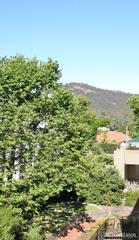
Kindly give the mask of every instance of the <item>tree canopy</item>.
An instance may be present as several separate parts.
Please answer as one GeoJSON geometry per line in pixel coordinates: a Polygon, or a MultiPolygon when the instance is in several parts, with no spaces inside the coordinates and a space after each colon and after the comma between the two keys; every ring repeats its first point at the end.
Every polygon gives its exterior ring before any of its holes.
{"type": "MultiPolygon", "coordinates": [[[[57,63],[49,59],[47,63],[42,63],[35,59],[30,60],[20,56],[1,59],[0,64],[0,108],[1,116],[0,133],[1,169],[3,176],[3,182],[6,178],[6,188],[10,183],[11,189],[9,195],[13,187],[13,192],[19,192],[21,200],[30,203],[33,209],[36,203],[35,198],[39,207],[42,202],[47,202],[50,197],[57,195],[66,188],[67,191],[74,187],[76,188],[77,170],[80,161],[80,155],[85,153],[89,145],[89,140],[95,137],[98,122],[94,113],[88,112],[88,102],[82,97],[74,97],[71,92],[64,88],[58,81],[61,76],[61,72],[57,63]],[[27,192],[30,200],[29,202],[26,197],[27,192]]],[[[8,197],[4,200],[7,201],[8,197]]]]}
{"type": "Polygon", "coordinates": [[[11,206],[19,210],[22,216],[25,221],[30,221],[45,210],[46,211],[48,205],[57,201],[69,199],[74,200],[87,200],[105,204],[109,195],[109,204],[113,203],[119,203],[119,198],[114,194],[121,193],[123,183],[114,169],[110,170],[101,163],[97,166],[95,161],[87,163],[86,156],[90,148],[96,137],[97,129],[105,120],[96,117],[95,113],[88,111],[88,102],[84,97],[80,97],[75,96],[60,83],[61,72],[57,62],[49,58],[47,63],[39,61],[35,58],[29,59],[22,56],[17,56],[13,57],[0,59],[0,180],[0,206],[11,206]],[[107,182],[107,187],[103,187],[106,182],[107,175],[111,176],[107,182]],[[98,201],[97,193],[101,196],[98,201]],[[104,177],[103,184],[101,182],[104,177]]]}
{"type": "Polygon", "coordinates": [[[130,98],[128,102],[133,114],[132,116],[133,120],[129,125],[129,126],[130,130],[129,128],[131,134],[132,134],[133,137],[139,136],[139,97],[137,96],[130,98]]]}

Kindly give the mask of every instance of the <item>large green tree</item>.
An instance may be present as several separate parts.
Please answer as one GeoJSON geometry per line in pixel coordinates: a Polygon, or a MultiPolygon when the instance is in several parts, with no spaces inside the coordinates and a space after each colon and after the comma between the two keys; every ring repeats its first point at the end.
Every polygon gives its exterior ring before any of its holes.
{"type": "Polygon", "coordinates": [[[99,122],[94,113],[88,112],[88,102],[82,97],[74,97],[71,92],[62,86],[58,81],[61,77],[61,73],[59,69],[58,63],[49,59],[47,63],[42,63],[35,59],[30,60],[20,56],[1,59],[0,66],[0,107],[1,117],[0,132],[0,165],[2,174],[3,186],[1,189],[4,195],[4,201],[8,203],[10,198],[13,204],[33,212],[39,209],[48,202],[51,197],[57,196],[64,191],[76,191],[78,196],[79,191],[77,182],[82,181],[83,170],[79,177],[77,166],[81,164],[80,157],[86,153],[90,142],[95,136],[99,122]]]}
{"type": "Polygon", "coordinates": [[[139,136],[139,97],[137,96],[130,98],[128,102],[131,109],[133,113],[132,118],[133,120],[129,125],[130,134],[134,137],[139,136]]]}
{"type": "Polygon", "coordinates": [[[98,161],[94,155],[99,151],[92,150],[93,158],[86,158],[87,153],[92,149],[92,144],[95,140],[98,127],[105,124],[106,120],[99,118],[93,113],[88,111],[88,101],[82,97],[76,97],[59,82],[61,75],[58,63],[49,59],[47,63],[38,61],[37,59],[28,59],[22,56],[17,56],[13,57],[0,59],[0,205],[6,209],[12,209],[11,216],[14,214],[13,207],[20,213],[24,220],[33,222],[34,216],[37,216],[38,222],[42,222],[43,213],[50,217],[48,228],[52,227],[52,218],[49,212],[48,206],[52,203],[63,200],[87,199],[96,203],[119,203],[121,191],[123,183],[113,168],[107,168],[106,163],[111,162],[99,155],[98,161]]]}

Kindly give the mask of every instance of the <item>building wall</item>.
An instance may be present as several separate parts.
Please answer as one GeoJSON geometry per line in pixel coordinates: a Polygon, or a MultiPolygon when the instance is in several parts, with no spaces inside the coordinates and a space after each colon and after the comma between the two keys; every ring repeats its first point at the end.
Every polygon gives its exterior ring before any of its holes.
{"type": "Polygon", "coordinates": [[[119,172],[120,176],[123,178],[125,178],[125,174],[124,159],[124,150],[116,150],[114,153],[114,164],[119,172]]]}
{"type": "Polygon", "coordinates": [[[119,173],[124,180],[127,176],[127,171],[129,176],[130,175],[132,179],[132,175],[134,175],[133,178],[134,179],[136,180],[138,173],[138,169],[137,164],[139,167],[139,150],[129,150],[121,149],[117,149],[114,153],[114,164],[119,172],[119,173]],[[126,165],[128,165],[128,170],[126,170],[126,165]],[[130,165],[135,166],[130,168],[130,165]]]}

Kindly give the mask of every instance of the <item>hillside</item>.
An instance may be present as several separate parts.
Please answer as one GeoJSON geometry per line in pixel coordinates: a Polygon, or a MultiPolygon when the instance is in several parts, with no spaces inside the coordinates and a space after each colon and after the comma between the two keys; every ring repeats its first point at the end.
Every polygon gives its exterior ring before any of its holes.
{"type": "Polygon", "coordinates": [[[113,116],[119,116],[124,117],[122,116],[127,116],[130,114],[130,110],[128,104],[127,105],[128,100],[133,94],[123,92],[119,91],[106,90],[94,87],[87,84],[81,83],[73,83],[75,82],[67,84],[65,85],[69,88],[70,88],[75,95],[81,95],[87,97],[91,104],[90,107],[90,109],[100,115],[113,116]]]}

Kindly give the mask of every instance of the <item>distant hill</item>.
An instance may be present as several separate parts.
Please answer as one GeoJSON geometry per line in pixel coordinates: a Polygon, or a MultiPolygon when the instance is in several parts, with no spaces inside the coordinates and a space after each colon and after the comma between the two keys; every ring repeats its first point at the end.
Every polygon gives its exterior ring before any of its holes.
{"type": "Polygon", "coordinates": [[[67,87],[70,88],[75,95],[81,95],[87,97],[91,104],[90,107],[90,109],[100,115],[113,116],[117,116],[121,117],[128,116],[130,112],[130,110],[128,104],[127,105],[128,100],[133,94],[123,92],[119,91],[106,90],[94,87],[87,84],[74,82],[72,83],[66,84],[67,87]]]}

